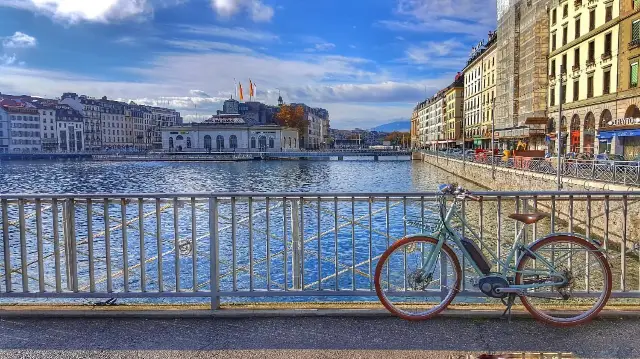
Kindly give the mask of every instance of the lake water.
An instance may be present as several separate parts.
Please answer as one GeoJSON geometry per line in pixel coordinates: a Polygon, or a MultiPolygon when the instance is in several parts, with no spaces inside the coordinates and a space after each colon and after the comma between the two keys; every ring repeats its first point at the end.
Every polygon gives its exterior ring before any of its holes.
{"type": "MultiPolygon", "coordinates": [[[[171,162],[7,162],[0,164],[0,193],[184,193],[207,192],[301,192],[308,193],[363,192],[433,192],[439,183],[452,181],[456,178],[421,161],[270,161],[181,163],[171,162]]],[[[130,291],[142,291],[142,271],[140,263],[145,261],[145,290],[157,291],[160,285],[171,292],[178,284],[181,290],[208,290],[210,261],[207,205],[191,203],[187,201],[174,208],[171,200],[164,202],[159,216],[162,230],[159,238],[155,235],[157,223],[154,201],[144,201],[141,212],[136,201],[124,206],[129,224],[125,236],[118,222],[122,215],[122,207],[118,200],[106,206],[96,200],[91,213],[92,249],[88,245],[87,204],[77,203],[75,217],[79,287],[81,292],[89,290],[89,252],[93,252],[96,291],[106,291],[108,281],[106,259],[109,252],[112,277],[109,284],[118,292],[127,286],[130,291]],[[143,221],[144,245],[140,243],[139,218],[146,213],[143,221]],[[186,251],[176,251],[176,237],[181,244],[187,244],[186,251]],[[104,234],[107,223],[110,229],[109,242],[104,234]],[[112,218],[105,223],[105,212],[112,218]],[[194,247],[192,233],[197,233],[194,247]],[[127,266],[128,279],[123,278],[127,266]],[[195,217],[196,228],[191,227],[195,217]]],[[[367,259],[379,256],[392,241],[418,229],[406,229],[402,219],[405,214],[420,215],[421,203],[403,203],[399,198],[391,200],[387,223],[384,200],[374,203],[358,202],[353,208],[349,201],[340,204],[307,202],[302,205],[304,249],[304,283],[318,283],[320,276],[329,278],[321,283],[326,288],[370,290],[371,286],[370,272],[377,262],[367,259]],[[335,230],[334,208],[338,209],[338,230],[335,230]],[[355,271],[349,269],[356,263],[361,263],[355,271]],[[374,213],[369,224],[368,211],[374,213]],[[318,226],[323,233],[318,239],[318,226]]],[[[291,245],[292,232],[291,221],[292,201],[273,201],[270,205],[272,216],[265,219],[266,203],[257,201],[253,205],[253,236],[245,222],[251,213],[247,201],[220,203],[220,253],[221,291],[248,290],[252,284],[257,290],[290,288],[292,284],[291,245]],[[247,269],[252,255],[254,262],[252,283],[247,269]],[[234,214],[239,222],[235,231],[231,230],[234,214]]],[[[42,217],[46,291],[55,290],[55,248],[52,242],[54,217],[50,205],[44,207],[42,217]]],[[[23,283],[21,279],[22,252],[18,225],[12,224],[10,230],[11,266],[15,272],[12,277],[14,290],[21,290],[23,283]]],[[[32,230],[27,235],[26,253],[30,288],[38,288],[37,241],[32,230]]],[[[68,284],[65,268],[68,259],[63,247],[60,256],[62,290],[68,284]]],[[[8,209],[9,222],[17,223],[19,209],[14,205],[8,209]]],[[[321,300],[362,300],[366,298],[325,297],[321,300]]],[[[36,228],[35,215],[25,221],[26,228],[36,228]]],[[[27,215],[34,210],[33,204],[25,205],[27,215]]],[[[318,300],[311,297],[297,297],[290,300],[318,300]]],[[[433,214],[433,206],[426,209],[426,215],[433,214]]],[[[60,219],[57,226],[62,235],[63,229],[60,219]]],[[[184,298],[179,301],[189,302],[193,299],[184,298]]],[[[233,301],[249,300],[237,298],[233,301]]]]}

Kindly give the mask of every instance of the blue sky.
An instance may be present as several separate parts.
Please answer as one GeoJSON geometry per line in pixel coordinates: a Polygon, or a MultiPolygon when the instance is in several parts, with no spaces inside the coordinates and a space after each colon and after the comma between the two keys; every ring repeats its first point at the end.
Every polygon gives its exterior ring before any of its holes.
{"type": "Polygon", "coordinates": [[[414,104],[451,82],[455,73],[463,67],[472,46],[495,28],[495,0],[175,0],[0,0],[0,92],[56,97],[70,91],[97,97],[103,96],[152,105],[163,105],[179,109],[187,120],[196,120],[212,114],[234,92],[234,78],[247,89],[249,78],[257,84],[257,100],[275,105],[279,90],[286,102],[300,102],[329,109],[333,128],[370,128],[393,120],[409,118],[414,104]]]}

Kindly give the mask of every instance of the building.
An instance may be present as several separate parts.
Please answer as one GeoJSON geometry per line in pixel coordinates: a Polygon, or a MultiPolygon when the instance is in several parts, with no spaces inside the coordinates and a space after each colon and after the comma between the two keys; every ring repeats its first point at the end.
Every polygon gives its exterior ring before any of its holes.
{"type": "Polygon", "coordinates": [[[133,141],[129,142],[127,141],[133,137],[132,123],[126,121],[125,114],[125,104],[121,102],[109,100],[104,96],[99,102],[101,106],[101,121],[102,129],[103,149],[115,149],[133,147],[133,141]]]}
{"type": "Polygon", "coordinates": [[[85,138],[84,142],[86,150],[95,151],[102,149],[103,143],[102,112],[102,105],[100,101],[86,96],[79,96],[75,93],[64,93],[58,103],[68,105],[82,114],[84,121],[84,134],[85,138]]]}
{"type": "Polygon", "coordinates": [[[463,111],[465,100],[464,94],[465,90],[465,79],[461,73],[458,73],[453,83],[448,88],[445,93],[446,100],[445,102],[446,110],[444,114],[446,134],[446,141],[452,146],[456,144],[462,144],[463,139],[462,134],[463,111]]]}
{"type": "Polygon", "coordinates": [[[293,103],[289,105],[294,107],[301,106],[304,110],[304,119],[306,120],[306,124],[300,134],[300,148],[307,149],[318,149],[326,147],[329,136],[330,123],[329,118],[329,114],[326,109],[318,108],[313,108],[302,103],[293,103]]]}
{"type": "Polygon", "coordinates": [[[0,103],[0,153],[6,153],[10,152],[10,115],[4,108],[0,103]]]}
{"type": "Polygon", "coordinates": [[[40,113],[37,109],[26,107],[22,104],[17,104],[4,104],[0,106],[0,117],[9,119],[6,121],[2,121],[3,125],[2,131],[6,122],[8,137],[4,134],[0,136],[0,140],[5,143],[3,152],[38,152],[42,151],[41,131],[40,113]]]}
{"type": "Polygon", "coordinates": [[[482,40],[478,45],[473,48],[469,59],[466,66],[463,70],[464,78],[464,141],[473,141],[474,136],[479,136],[481,132],[482,116],[484,112],[483,109],[482,93],[483,89],[483,62],[481,56],[484,50],[484,43],[482,40]]]}
{"type": "Polygon", "coordinates": [[[612,81],[617,80],[617,93],[616,110],[605,114],[596,121],[598,148],[599,152],[606,152],[623,155],[628,159],[635,159],[640,153],[640,89],[638,85],[640,50],[640,3],[636,1],[619,1],[618,48],[618,64],[617,79],[614,73],[612,81]]]}
{"type": "Polygon", "coordinates": [[[419,114],[417,107],[415,107],[412,113],[411,120],[410,135],[411,139],[411,147],[415,149],[420,148],[421,148],[420,141],[419,143],[418,128],[418,112],[419,114]]]}
{"type": "Polygon", "coordinates": [[[186,152],[195,151],[234,152],[250,151],[273,152],[298,150],[300,143],[297,130],[276,125],[262,125],[250,126],[237,114],[221,114],[213,116],[204,122],[185,125],[180,125],[162,129],[162,149],[167,151],[186,152]]]}
{"type": "Polygon", "coordinates": [[[496,73],[495,106],[494,111],[496,131],[495,135],[503,147],[513,148],[519,140],[530,144],[530,148],[537,147],[544,143],[544,135],[535,131],[529,131],[530,127],[537,128],[539,122],[546,122],[547,112],[548,76],[547,72],[549,48],[549,29],[548,0],[498,0],[497,13],[496,73]]]}
{"type": "Polygon", "coordinates": [[[482,90],[481,94],[482,118],[480,125],[480,130],[479,134],[473,136],[474,144],[475,148],[484,148],[486,149],[491,147],[491,134],[493,122],[493,107],[495,103],[496,89],[496,81],[497,73],[496,56],[497,32],[489,32],[488,40],[480,56],[482,60],[482,90]]]}
{"type": "Polygon", "coordinates": [[[150,150],[153,146],[153,136],[152,113],[143,106],[139,106],[132,102],[127,106],[125,108],[125,121],[132,123],[133,132],[130,140],[133,144],[134,148],[141,150],[150,150]]]}
{"type": "Polygon", "coordinates": [[[41,132],[42,150],[46,152],[58,151],[58,138],[56,128],[56,109],[57,101],[46,101],[48,100],[41,101],[37,100],[29,103],[38,110],[40,116],[41,126],[41,132]]]}
{"type": "Polygon", "coordinates": [[[618,46],[619,0],[604,2],[577,0],[571,4],[554,0],[550,9],[549,98],[548,142],[550,152],[557,153],[555,136],[557,131],[560,103],[562,103],[562,117],[561,122],[563,151],[577,153],[586,153],[603,152],[611,145],[610,137],[602,135],[603,144],[601,149],[596,139],[595,133],[601,122],[608,123],[616,111],[616,102],[618,81],[618,46]]]}
{"type": "Polygon", "coordinates": [[[85,138],[84,129],[84,117],[81,112],[74,109],[68,105],[60,104],[55,107],[56,128],[57,150],[64,152],[80,152],[84,150],[84,142],[85,138]]]}

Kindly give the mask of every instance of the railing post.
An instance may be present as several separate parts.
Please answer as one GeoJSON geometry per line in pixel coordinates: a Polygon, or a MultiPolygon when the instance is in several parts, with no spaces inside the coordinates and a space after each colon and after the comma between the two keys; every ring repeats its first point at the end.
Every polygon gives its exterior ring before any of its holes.
{"type": "Polygon", "coordinates": [[[75,234],[75,204],[73,199],[67,199],[63,206],[63,226],[65,241],[65,259],[67,279],[67,288],[77,293],[78,289],[77,264],[76,243],[75,234]]]}
{"type": "Polygon", "coordinates": [[[218,219],[218,203],[217,198],[209,198],[209,216],[210,254],[210,276],[211,306],[211,310],[219,309],[220,305],[219,286],[219,242],[218,219]]]}
{"type": "Polygon", "coordinates": [[[299,208],[300,204],[299,200],[292,200],[291,203],[292,211],[291,209],[292,247],[292,281],[294,290],[302,290],[302,265],[301,267],[303,253],[302,248],[302,244],[300,232],[300,212],[299,208]]]}

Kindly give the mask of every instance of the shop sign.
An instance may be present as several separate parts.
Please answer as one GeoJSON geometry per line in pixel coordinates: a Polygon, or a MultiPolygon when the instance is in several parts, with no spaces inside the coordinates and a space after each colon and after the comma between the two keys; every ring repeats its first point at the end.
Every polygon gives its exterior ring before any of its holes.
{"type": "Polygon", "coordinates": [[[608,122],[607,125],[610,126],[624,126],[640,124],[640,118],[620,118],[608,122]]]}
{"type": "Polygon", "coordinates": [[[212,124],[245,124],[245,121],[241,118],[236,117],[234,118],[225,118],[213,117],[208,120],[205,122],[212,124]]]}

